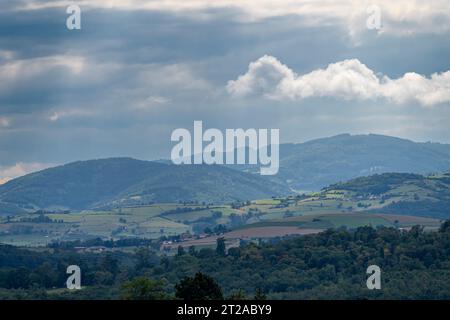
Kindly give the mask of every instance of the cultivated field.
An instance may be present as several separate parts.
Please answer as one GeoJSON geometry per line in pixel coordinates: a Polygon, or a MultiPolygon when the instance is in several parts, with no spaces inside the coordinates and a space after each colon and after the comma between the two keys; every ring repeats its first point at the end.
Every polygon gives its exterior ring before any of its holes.
{"type": "MultiPolygon", "coordinates": [[[[436,229],[440,223],[439,219],[426,218],[408,215],[383,214],[382,207],[403,199],[427,199],[427,194],[415,185],[406,184],[386,193],[385,197],[368,196],[362,197],[353,191],[334,189],[293,197],[255,200],[249,203],[222,205],[187,204],[175,203],[158,203],[150,205],[117,208],[109,211],[86,211],[66,213],[47,213],[43,215],[51,221],[33,221],[38,214],[27,214],[0,219],[0,242],[9,244],[37,246],[44,245],[56,240],[64,240],[87,239],[99,237],[104,239],[141,238],[155,239],[165,236],[181,235],[185,233],[200,234],[208,228],[212,230],[221,224],[231,231],[226,234],[227,239],[250,238],[270,238],[296,234],[300,235],[332,228],[356,228],[362,226],[408,228],[418,224],[430,229],[436,229]]],[[[211,238],[202,242],[215,243],[215,239],[211,238]]]]}

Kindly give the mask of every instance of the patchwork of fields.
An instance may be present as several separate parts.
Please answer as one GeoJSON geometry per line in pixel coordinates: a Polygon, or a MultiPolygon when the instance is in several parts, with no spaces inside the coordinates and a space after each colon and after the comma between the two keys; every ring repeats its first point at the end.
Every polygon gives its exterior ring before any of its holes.
{"type": "Polygon", "coordinates": [[[233,213],[238,215],[241,210],[234,210],[227,206],[219,206],[215,207],[175,204],[157,204],[147,206],[123,208],[106,212],[87,211],[65,214],[44,213],[44,216],[49,218],[50,222],[27,221],[36,217],[36,213],[0,219],[0,242],[15,245],[44,245],[56,240],[64,240],[87,239],[97,237],[106,239],[111,238],[115,239],[131,237],[136,237],[154,239],[164,236],[172,236],[192,232],[196,221],[208,220],[210,224],[228,224],[228,216],[233,213]],[[221,212],[220,216],[216,213],[214,212],[221,212]]]}
{"type": "MultiPolygon", "coordinates": [[[[439,203],[439,198],[449,193],[441,178],[429,178],[411,182],[407,181],[386,189],[383,193],[371,192],[376,188],[372,185],[374,180],[387,179],[396,180],[397,176],[389,177],[375,176],[371,178],[359,178],[352,183],[346,183],[325,189],[321,192],[285,197],[233,203],[226,205],[210,205],[194,203],[160,203],[131,207],[120,207],[105,211],[87,211],[64,213],[38,212],[0,218],[0,242],[10,244],[36,246],[45,245],[53,241],[82,240],[95,238],[110,239],[138,238],[155,239],[180,235],[223,234],[228,239],[246,239],[279,237],[317,232],[331,228],[356,228],[361,226],[409,228],[415,225],[421,225],[430,230],[437,229],[441,222],[438,218],[424,217],[417,214],[392,213],[392,208],[405,201],[414,209],[414,203],[439,203]]],[[[204,245],[206,241],[211,245],[215,243],[215,237],[209,236],[209,240],[201,240],[204,245]]],[[[193,237],[183,236],[191,241],[193,237]]]]}

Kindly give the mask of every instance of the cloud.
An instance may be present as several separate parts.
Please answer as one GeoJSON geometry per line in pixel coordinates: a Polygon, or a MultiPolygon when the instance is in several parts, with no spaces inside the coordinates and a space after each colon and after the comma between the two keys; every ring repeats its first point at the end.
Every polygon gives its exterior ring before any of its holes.
{"type": "Polygon", "coordinates": [[[180,64],[159,65],[155,64],[148,64],[136,65],[139,69],[135,76],[140,83],[146,87],[155,87],[164,88],[172,90],[175,89],[179,90],[194,91],[200,90],[201,91],[210,89],[209,82],[197,76],[189,65],[180,63],[180,64]]]}
{"type": "Polygon", "coordinates": [[[11,81],[25,77],[31,77],[40,75],[42,72],[50,70],[54,68],[66,68],[74,74],[78,74],[83,70],[84,64],[84,59],[81,57],[74,56],[54,55],[56,56],[51,56],[19,60],[10,60],[0,66],[0,81],[11,81]]]}
{"type": "MultiPolygon", "coordinates": [[[[117,111],[144,109],[154,106],[164,105],[175,99],[177,95],[195,94],[199,92],[211,92],[211,87],[208,81],[193,72],[193,68],[189,64],[181,63],[170,64],[152,63],[138,63],[127,61],[109,61],[95,55],[78,55],[65,54],[23,59],[12,59],[0,64],[0,82],[4,84],[0,89],[0,114],[26,114],[43,112],[44,117],[53,122],[66,118],[77,118],[91,116],[95,113],[99,116],[103,111],[110,115],[117,111]]],[[[0,126],[6,126],[6,119],[3,119],[0,126]]]]}
{"type": "Polygon", "coordinates": [[[9,127],[10,123],[10,120],[9,119],[4,117],[0,117],[0,128],[4,128],[9,127]]]}
{"type": "MultiPolygon", "coordinates": [[[[170,146],[167,139],[174,128],[191,126],[194,120],[203,119],[208,127],[227,128],[231,127],[280,128],[284,142],[293,142],[346,132],[384,132],[391,128],[407,128],[400,135],[409,138],[450,142],[448,126],[450,115],[447,108],[423,108],[414,104],[407,108],[393,108],[389,101],[402,101],[417,90],[400,83],[391,87],[391,98],[384,98],[367,89],[372,82],[377,89],[384,80],[376,72],[387,74],[392,79],[402,78],[410,70],[429,78],[433,72],[450,70],[448,34],[442,34],[446,29],[449,11],[443,1],[402,2],[392,1],[386,6],[375,0],[381,7],[382,27],[380,31],[366,29],[367,12],[363,1],[354,1],[354,7],[347,1],[223,1],[193,1],[77,0],[82,10],[82,32],[68,31],[65,25],[66,12],[64,7],[74,1],[55,1],[1,0],[0,4],[1,30],[0,68],[13,64],[18,71],[0,79],[0,116],[9,127],[0,125],[0,161],[6,167],[19,163],[63,163],[76,160],[114,156],[130,156],[146,159],[170,156],[170,146]],[[297,101],[304,98],[296,94],[300,90],[286,86],[282,96],[275,96],[275,88],[283,78],[291,80],[348,57],[355,57],[375,72],[375,76],[361,74],[359,79],[368,79],[366,86],[324,90],[317,79],[312,95],[303,90],[305,96],[338,96],[339,100],[325,98],[305,100],[301,103],[283,103],[283,108],[273,108],[274,98],[297,101]],[[266,53],[279,58],[288,65],[266,64],[267,70],[259,69],[266,84],[249,83],[242,95],[266,95],[266,99],[257,99],[259,112],[255,114],[255,99],[231,99],[224,88],[224,83],[246,72],[248,62],[254,61],[266,53]],[[361,46],[353,47],[348,34],[362,32],[361,46]],[[20,11],[12,11],[11,7],[23,3],[42,5],[20,11]],[[426,125],[426,129],[404,127],[417,123],[426,125]],[[401,38],[391,37],[391,34],[410,35],[401,38]],[[440,34],[428,35],[432,30],[440,34]]],[[[442,99],[442,94],[427,98],[431,102],[442,99]]]]}
{"type": "MultiPolygon", "coordinates": [[[[92,72],[90,66],[88,67],[87,59],[80,55],[59,54],[40,57],[32,57],[12,59],[0,64],[0,98],[0,115],[7,115],[11,116],[20,114],[25,115],[51,109],[64,103],[70,103],[76,100],[76,95],[81,94],[87,97],[87,92],[98,82],[101,72],[100,67],[95,68],[96,74],[92,72]]],[[[21,123],[14,120],[14,125],[21,123]]]]}
{"type": "Polygon", "coordinates": [[[136,102],[134,108],[138,110],[147,110],[157,106],[164,105],[170,102],[170,99],[167,98],[162,96],[155,95],[151,95],[141,100],[136,102]]]}
{"type": "Polygon", "coordinates": [[[60,120],[64,118],[75,117],[89,117],[94,115],[95,114],[94,110],[74,109],[66,109],[68,110],[53,111],[48,118],[51,122],[55,122],[60,120]]]}
{"type": "Polygon", "coordinates": [[[60,115],[56,112],[54,112],[49,118],[50,121],[54,122],[59,120],[60,115]]]}
{"type": "Polygon", "coordinates": [[[7,50],[0,50],[0,61],[5,60],[9,60],[13,58],[14,56],[14,52],[7,50]]]}
{"type": "Polygon", "coordinates": [[[261,95],[265,98],[275,100],[300,100],[313,97],[328,97],[346,100],[363,100],[383,98],[397,104],[402,104],[410,102],[415,102],[425,106],[430,106],[441,103],[450,102],[450,71],[432,74],[430,78],[410,71],[397,79],[391,79],[386,76],[380,76],[366,66],[357,59],[350,59],[330,64],[324,69],[319,69],[303,75],[299,75],[274,57],[266,55],[249,64],[248,71],[236,79],[228,82],[227,89],[230,94],[236,97],[243,97],[251,95],[261,95]]]}
{"type": "MultiPolygon", "coordinates": [[[[190,15],[198,19],[204,19],[216,15],[220,9],[234,9],[241,13],[235,15],[237,19],[253,22],[268,18],[292,15],[298,16],[305,24],[318,26],[339,24],[345,27],[353,36],[365,29],[368,16],[367,7],[375,5],[381,9],[383,29],[379,33],[389,33],[399,35],[411,35],[421,33],[441,33],[450,31],[450,2],[446,0],[432,0],[427,1],[419,0],[363,0],[359,1],[349,0],[323,0],[319,1],[301,0],[248,0],[244,1],[226,0],[205,1],[201,0],[168,0],[164,1],[152,0],[80,0],[76,3],[86,9],[98,8],[113,10],[135,10],[166,11],[178,14],[190,15]]],[[[70,0],[26,0],[15,7],[21,10],[37,10],[66,7],[74,2],[70,0]]]]}
{"type": "MultiPolygon", "coordinates": [[[[84,71],[86,66],[85,59],[79,56],[63,55],[51,55],[51,56],[31,58],[27,59],[10,59],[0,64],[0,82],[2,85],[0,88],[0,111],[10,109],[12,105],[16,104],[21,101],[31,104],[41,103],[48,100],[58,89],[64,82],[72,80],[74,76],[78,76],[84,71]]],[[[14,111],[23,112],[27,111],[26,109],[18,110],[14,111]]]]}
{"type": "Polygon", "coordinates": [[[50,167],[54,165],[39,163],[27,163],[19,162],[12,166],[4,168],[0,167],[0,185],[5,183],[13,179],[33,172],[42,170],[50,167]]]}

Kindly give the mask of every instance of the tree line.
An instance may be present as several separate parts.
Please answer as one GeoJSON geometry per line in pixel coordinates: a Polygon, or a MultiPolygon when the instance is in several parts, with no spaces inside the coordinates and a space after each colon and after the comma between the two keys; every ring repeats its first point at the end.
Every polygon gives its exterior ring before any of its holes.
{"type": "Polygon", "coordinates": [[[165,256],[149,247],[141,247],[130,253],[118,250],[113,250],[100,254],[87,253],[79,254],[69,247],[60,246],[38,251],[2,245],[0,249],[0,299],[22,298],[45,299],[267,299],[450,299],[450,221],[445,221],[437,232],[425,231],[417,225],[408,231],[382,227],[376,229],[371,227],[361,227],[354,230],[340,229],[328,230],[318,234],[298,237],[268,244],[251,244],[226,250],[223,240],[219,238],[216,248],[179,250],[175,256],[165,256]],[[63,290],[67,278],[66,267],[72,264],[78,264],[82,271],[82,290],[63,290]],[[382,290],[368,290],[366,286],[366,268],[373,263],[381,268],[382,290]]]}

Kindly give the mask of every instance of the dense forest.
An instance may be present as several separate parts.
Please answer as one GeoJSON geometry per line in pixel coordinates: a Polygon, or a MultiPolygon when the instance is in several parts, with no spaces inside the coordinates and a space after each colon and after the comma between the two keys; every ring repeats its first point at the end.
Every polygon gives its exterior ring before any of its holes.
{"type": "Polygon", "coordinates": [[[272,243],[250,244],[236,248],[231,248],[226,252],[224,244],[219,238],[216,250],[208,249],[197,250],[192,247],[187,250],[180,248],[175,256],[162,256],[149,246],[143,246],[128,253],[123,250],[109,250],[104,253],[76,253],[71,246],[55,246],[51,248],[27,249],[0,245],[0,299],[7,299],[245,299],[450,299],[450,221],[446,221],[437,232],[425,232],[419,227],[414,227],[409,231],[387,228],[360,227],[354,230],[339,229],[326,231],[319,234],[285,239],[272,243]],[[65,290],[66,268],[72,264],[79,265],[82,271],[82,290],[65,290]],[[382,290],[370,290],[366,288],[367,267],[373,264],[381,267],[382,290]]]}

